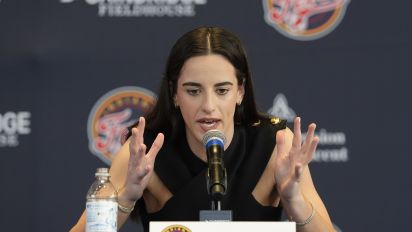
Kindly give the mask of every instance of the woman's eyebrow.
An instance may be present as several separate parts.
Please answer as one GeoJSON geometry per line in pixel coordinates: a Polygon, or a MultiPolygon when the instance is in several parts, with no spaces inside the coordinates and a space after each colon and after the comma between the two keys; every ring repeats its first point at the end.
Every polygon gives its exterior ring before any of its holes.
{"type": "Polygon", "coordinates": [[[228,81],[226,82],[222,82],[215,84],[215,87],[226,86],[224,85],[229,85],[233,86],[233,83],[228,81]]]}
{"type": "Polygon", "coordinates": [[[186,82],[181,85],[183,86],[188,86],[201,87],[201,84],[200,83],[192,82],[186,82]]]}
{"type": "MultiPolygon", "coordinates": [[[[181,85],[183,86],[189,86],[199,87],[203,86],[199,83],[195,82],[186,82],[181,85]]],[[[213,86],[218,87],[228,85],[234,86],[233,85],[233,83],[228,81],[227,82],[223,82],[217,83],[213,86]]]]}

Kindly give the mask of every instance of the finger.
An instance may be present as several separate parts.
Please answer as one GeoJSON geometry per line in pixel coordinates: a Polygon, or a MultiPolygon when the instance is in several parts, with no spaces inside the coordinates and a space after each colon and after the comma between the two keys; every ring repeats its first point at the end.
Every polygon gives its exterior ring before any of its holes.
{"type": "Polygon", "coordinates": [[[142,171],[138,173],[137,178],[140,182],[151,170],[151,166],[149,165],[147,165],[143,168],[145,169],[140,170],[142,171]]]}
{"type": "Polygon", "coordinates": [[[164,140],[164,135],[161,133],[159,133],[156,138],[152,145],[150,150],[149,150],[148,154],[147,154],[151,162],[149,163],[153,163],[157,155],[163,144],[164,140]]]}
{"type": "Polygon", "coordinates": [[[139,130],[136,128],[132,128],[132,134],[129,145],[129,151],[130,155],[129,160],[129,164],[133,167],[131,168],[136,168],[138,165],[142,163],[142,158],[144,157],[146,149],[146,147],[144,144],[138,143],[139,139],[139,130]]]}
{"type": "Polygon", "coordinates": [[[319,142],[319,137],[315,136],[312,141],[310,145],[308,150],[306,159],[306,163],[308,163],[312,160],[316,150],[317,146],[319,142]]]}
{"type": "Polygon", "coordinates": [[[299,149],[301,146],[301,119],[300,117],[296,117],[294,120],[294,134],[292,143],[292,147],[299,149]]]}
{"type": "Polygon", "coordinates": [[[303,145],[303,149],[305,153],[306,152],[308,151],[309,147],[311,144],[314,137],[314,133],[316,128],[316,124],[315,123],[311,123],[308,127],[307,135],[305,141],[303,145]]]}
{"type": "Polygon", "coordinates": [[[138,145],[138,151],[136,156],[137,156],[138,165],[139,164],[141,164],[146,154],[146,148],[147,148],[145,144],[142,144],[138,145]]]}
{"type": "Polygon", "coordinates": [[[129,156],[128,171],[131,176],[135,171],[136,168],[139,163],[138,156],[137,157],[138,149],[136,142],[137,132],[137,128],[132,128],[132,136],[130,137],[129,148],[129,156]]]}
{"type": "Polygon", "coordinates": [[[295,169],[295,177],[297,182],[300,182],[304,167],[302,164],[296,164],[295,169]]]}
{"type": "Polygon", "coordinates": [[[137,143],[139,144],[143,144],[144,143],[143,134],[144,136],[145,124],[145,118],[143,117],[139,117],[139,122],[137,127],[138,129],[137,143]]]}
{"type": "Polygon", "coordinates": [[[142,145],[138,146],[138,151],[136,155],[135,156],[135,160],[134,165],[132,168],[133,174],[134,172],[136,176],[137,174],[138,179],[142,179],[148,172],[146,169],[147,162],[145,160],[146,149],[146,145],[144,144],[140,144],[142,145]]]}
{"type": "Polygon", "coordinates": [[[278,130],[276,134],[276,145],[278,157],[280,157],[287,153],[286,143],[285,138],[285,131],[283,130],[278,130]]]}
{"type": "Polygon", "coordinates": [[[132,158],[136,156],[138,148],[137,147],[137,135],[138,131],[137,128],[132,128],[132,136],[130,137],[129,150],[130,154],[130,158],[132,158]]]}

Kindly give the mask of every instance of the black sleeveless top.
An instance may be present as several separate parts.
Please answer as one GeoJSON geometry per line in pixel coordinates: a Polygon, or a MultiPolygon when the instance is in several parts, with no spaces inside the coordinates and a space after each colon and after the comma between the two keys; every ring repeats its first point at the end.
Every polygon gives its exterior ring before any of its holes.
{"type": "MultiPolygon", "coordinates": [[[[227,173],[227,192],[221,202],[221,210],[232,210],[233,221],[277,221],[281,219],[281,207],[262,206],[253,197],[252,192],[263,172],[270,158],[276,142],[275,135],[277,131],[286,127],[286,121],[272,118],[248,127],[242,126],[235,126],[234,135],[231,143],[224,153],[224,163],[227,173]]],[[[143,198],[138,201],[138,208],[145,231],[149,231],[149,221],[199,221],[199,210],[210,210],[211,200],[207,192],[206,179],[207,163],[201,160],[190,150],[185,136],[177,144],[170,141],[166,141],[157,156],[155,164],[155,171],[161,180],[173,195],[159,212],[147,213],[143,198]]],[[[151,144],[153,139],[145,139],[146,144],[151,144]]]]}

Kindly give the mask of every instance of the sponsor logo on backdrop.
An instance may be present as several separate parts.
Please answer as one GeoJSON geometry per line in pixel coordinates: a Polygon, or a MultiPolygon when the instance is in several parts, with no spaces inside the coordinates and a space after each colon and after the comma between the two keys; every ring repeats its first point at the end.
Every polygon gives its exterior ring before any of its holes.
{"type": "Polygon", "coordinates": [[[291,109],[288,105],[288,103],[286,97],[281,93],[279,93],[274,99],[272,107],[268,110],[268,113],[284,119],[287,119],[289,122],[294,120],[293,119],[296,117],[296,114],[293,109],[291,109]]]}
{"type": "Polygon", "coordinates": [[[121,140],[125,133],[127,128],[128,127],[135,123],[139,116],[144,115],[147,111],[151,109],[155,101],[155,94],[148,90],[140,87],[133,87],[129,86],[114,89],[105,94],[96,102],[91,111],[88,119],[87,130],[89,141],[89,149],[96,156],[109,165],[121,146],[121,140]]]}
{"type": "MultiPolygon", "coordinates": [[[[348,162],[349,160],[348,150],[346,146],[346,134],[341,131],[331,131],[324,128],[318,128],[316,134],[319,138],[319,143],[313,159],[313,161],[318,162],[348,162]]],[[[288,102],[284,94],[280,93],[274,98],[272,107],[268,111],[269,114],[282,118],[286,119],[292,123],[296,115],[295,111],[288,105],[288,102]]],[[[302,132],[304,138],[306,134],[302,132]]]]}
{"type": "Polygon", "coordinates": [[[196,6],[201,5],[205,5],[207,2],[207,0],[60,0],[61,3],[71,3],[75,1],[83,1],[88,4],[97,6],[97,12],[98,16],[103,17],[192,17],[196,15],[196,6]]]}
{"type": "Polygon", "coordinates": [[[9,111],[4,113],[0,113],[0,147],[17,147],[19,144],[19,135],[27,135],[31,133],[31,127],[30,129],[31,119],[30,121],[31,116],[31,112],[26,111],[12,112],[14,111],[9,111]]]}
{"type": "Polygon", "coordinates": [[[309,40],[315,40],[325,36],[334,30],[339,25],[343,18],[350,0],[263,0],[264,16],[267,23],[283,35],[292,39],[304,41],[309,40]]]}

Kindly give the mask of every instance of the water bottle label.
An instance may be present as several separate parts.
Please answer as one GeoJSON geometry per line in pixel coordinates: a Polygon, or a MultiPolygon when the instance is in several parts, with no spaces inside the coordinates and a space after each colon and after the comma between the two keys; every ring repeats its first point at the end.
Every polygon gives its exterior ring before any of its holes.
{"type": "Polygon", "coordinates": [[[86,203],[86,232],[117,232],[117,206],[118,208],[117,202],[113,201],[90,201],[86,203]]]}

